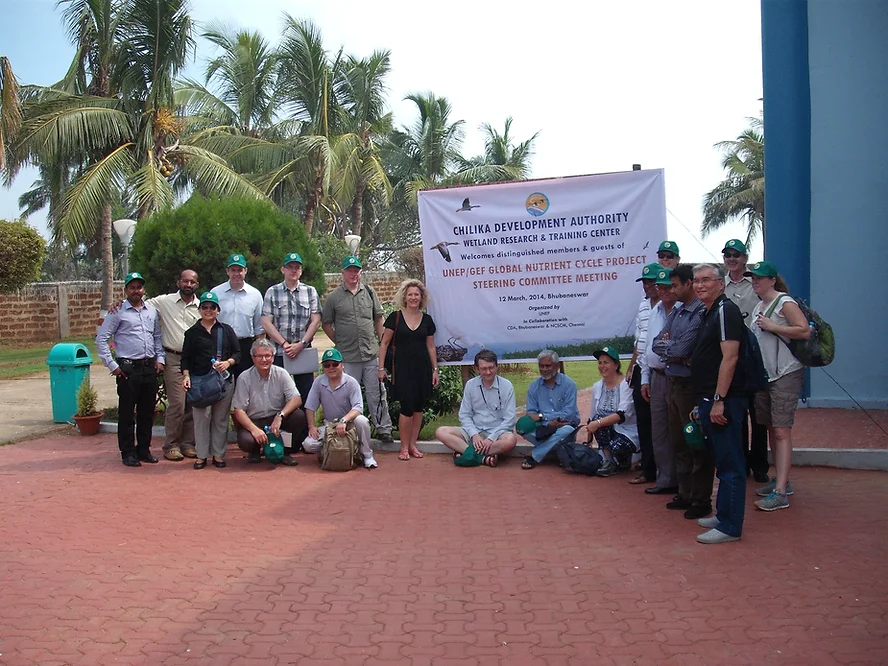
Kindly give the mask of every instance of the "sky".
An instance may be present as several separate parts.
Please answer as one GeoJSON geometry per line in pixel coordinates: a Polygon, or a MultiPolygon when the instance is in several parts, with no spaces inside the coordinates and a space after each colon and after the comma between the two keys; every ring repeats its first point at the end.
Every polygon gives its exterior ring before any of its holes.
{"type": "MultiPolygon", "coordinates": [[[[716,142],[733,139],[748,126],[747,118],[762,113],[760,0],[674,0],[668,3],[661,0],[551,0],[547,3],[453,0],[435,6],[397,0],[248,0],[191,0],[192,17],[199,25],[220,20],[236,28],[258,30],[276,44],[282,31],[284,13],[312,20],[320,27],[326,48],[364,57],[376,49],[390,49],[389,103],[397,126],[412,124],[414,104],[402,100],[409,93],[430,91],[451,101],[453,120],[465,120],[464,156],[483,153],[482,122],[501,129],[507,116],[513,116],[512,133],[519,142],[537,133],[532,178],[543,178],[630,170],[633,164],[665,170],[668,235],[679,244],[684,261],[716,260],[728,238],[745,238],[745,226],[737,222],[702,240],[699,231],[703,196],[724,177],[716,142]]],[[[73,53],[62,27],[55,0],[4,0],[4,20],[0,25],[0,55],[8,56],[20,83],[49,85],[63,77],[73,53]]],[[[0,188],[0,219],[19,217],[18,196],[29,188],[37,173],[23,170],[10,190],[0,188]]],[[[201,38],[196,57],[185,74],[201,79],[205,61],[214,52],[201,38]]],[[[763,258],[760,238],[750,249],[751,261],[763,258]]],[[[34,215],[28,221],[45,234],[45,217],[34,215]]]]}

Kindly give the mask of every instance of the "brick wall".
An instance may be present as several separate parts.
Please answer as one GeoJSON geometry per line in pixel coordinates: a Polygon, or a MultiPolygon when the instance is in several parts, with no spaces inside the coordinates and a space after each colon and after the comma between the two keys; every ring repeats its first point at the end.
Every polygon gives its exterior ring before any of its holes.
{"type": "MultiPolygon", "coordinates": [[[[95,334],[101,302],[101,286],[99,282],[65,282],[61,283],[34,283],[23,289],[9,294],[0,294],[0,344],[43,343],[71,337],[89,337],[95,334]]],[[[399,274],[380,271],[364,271],[363,280],[373,286],[382,302],[390,302],[398,286],[405,277],[399,274]]],[[[325,274],[328,294],[341,283],[341,273],[325,274]]],[[[123,299],[123,282],[115,282],[115,299],[123,299]]]]}
{"type": "MultiPolygon", "coordinates": [[[[406,276],[399,273],[380,271],[364,271],[362,274],[362,280],[365,284],[369,283],[376,292],[381,302],[391,302],[396,291],[401,282],[406,279],[406,276]]],[[[327,273],[325,276],[327,287],[327,293],[329,293],[339,286],[342,281],[342,277],[340,273],[327,273]]]]}
{"type": "MultiPolygon", "coordinates": [[[[87,337],[95,335],[101,302],[101,286],[99,282],[67,282],[63,283],[36,283],[12,293],[0,295],[0,344],[50,342],[67,337],[87,337]]],[[[123,297],[123,282],[115,282],[115,292],[118,299],[123,297]]]]}

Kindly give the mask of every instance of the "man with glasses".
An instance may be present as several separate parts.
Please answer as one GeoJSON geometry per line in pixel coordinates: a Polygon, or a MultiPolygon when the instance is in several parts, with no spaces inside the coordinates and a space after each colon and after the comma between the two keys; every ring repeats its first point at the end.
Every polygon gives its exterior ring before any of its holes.
{"type": "Polygon", "coordinates": [[[305,402],[305,410],[308,428],[308,437],[303,444],[307,453],[315,453],[320,450],[324,437],[326,427],[334,427],[340,436],[345,435],[347,426],[353,423],[358,436],[365,469],[374,469],[378,467],[371,448],[370,431],[370,422],[363,414],[364,405],[358,380],[343,372],[343,357],[339,350],[334,348],[325,351],[321,358],[323,373],[314,382],[305,402]],[[315,414],[319,407],[323,408],[324,418],[327,424],[318,428],[315,418],[315,414]]]}
{"type": "Polygon", "coordinates": [[[659,264],[664,268],[673,269],[679,264],[680,260],[679,248],[676,242],[665,240],[659,246],[657,254],[659,264]]]}
{"type": "MultiPolygon", "coordinates": [[[[266,339],[260,338],[253,342],[250,350],[253,365],[238,377],[233,400],[233,419],[236,427],[238,447],[248,454],[248,463],[259,463],[263,446],[268,442],[266,427],[277,437],[283,430],[297,437],[305,430],[306,420],[301,397],[291,376],[282,368],[274,365],[275,345],[266,339]]],[[[281,464],[293,467],[298,464],[291,456],[291,449],[286,449],[281,464]]]]}
{"type": "Polygon", "coordinates": [[[711,497],[713,486],[713,465],[711,455],[707,452],[690,448],[685,440],[684,428],[695,405],[695,391],[691,381],[690,358],[696,344],[704,309],[703,303],[697,299],[694,289],[694,273],[690,265],[681,264],[670,272],[670,280],[677,303],[667,320],[661,332],[655,337],[652,347],[663,363],[667,382],[667,397],[670,439],[678,484],[678,493],[666,506],[669,510],[683,510],[686,519],[699,519],[712,512],[711,497]]]}
{"type": "Polygon", "coordinates": [[[526,456],[522,465],[522,469],[533,469],[552,451],[563,441],[574,440],[580,419],[577,403],[577,386],[571,378],[559,372],[559,356],[554,350],[544,350],[538,354],[538,366],[540,377],[530,384],[527,394],[526,405],[526,415],[537,424],[537,428],[522,435],[533,447],[530,455],[526,456]],[[543,432],[539,430],[544,425],[543,432]]]}
{"type": "MultiPolygon", "coordinates": [[[[746,326],[751,328],[753,311],[761,299],[754,293],[751,276],[745,276],[748,260],[748,252],[745,244],[740,239],[731,239],[726,243],[722,252],[726,271],[725,296],[739,307],[746,326]]],[[[768,441],[767,427],[756,423],[754,396],[749,397],[749,418],[743,421],[743,439],[748,470],[757,482],[764,483],[769,482],[768,441]]]]}
{"type": "Polygon", "coordinates": [[[262,321],[263,296],[259,290],[244,281],[248,271],[245,255],[236,253],[228,257],[226,270],[229,280],[215,287],[211,291],[217,295],[221,309],[217,320],[232,327],[238,336],[242,360],[230,370],[235,379],[252,366],[251,350],[254,339],[263,334],[262,321]]]}
{"type": "MultiPolygon", "coordinates": [[[[284,354],[291,359],[296,359],[298,355],[311,346],[312,340],[321,323],[321,314],[320,301],[317,291],[314,287],[300,282],[303,268],[302,258],[298,253],[292,252],[284,256],[281,269],[284,280],[268,289],[264,298],[261,321],[265,334],[277,345],[276,350],[275,364],[283,367],[284,354]]],[[[315,377],[313,371],[292,375],[300,395],[308,395],[315,377]]]]}
{"type": "Polygon", "coordinates": [[[697,542],[708,544],[723,543],[740,540],[745,512],[746,475],[742,441],[742,425],[748,401],[742,390],[742,375],[735,370],[742,361],[741,343],[745,335],[743,317],[739,307],[724,296],[725,280],[721,267],[704,264],[694,268],[694,291],[704,305],[705,313],[698,340],[691,357],[691,378],[696,393],[699,422],[711,448],[719,482],[715,516],[698,520],[698,524],[709,530],[697,536],[697,542]]]}
{"type": "Polygon", "coordinates": [[[514,389],[510,381],[498,376],[498,358],[492,350],[482,350],[474,357],[474,365],[479,376],[472,378],[466,383],[459,412],[461,427],[443,426],[436,429],[435,437],[454,452],[454,459],[457,464],[469,462],[497,467],[499,456],[510,453],[517,444],[517,436],[512,432],[515,424],[516,404],[514,389]]]}

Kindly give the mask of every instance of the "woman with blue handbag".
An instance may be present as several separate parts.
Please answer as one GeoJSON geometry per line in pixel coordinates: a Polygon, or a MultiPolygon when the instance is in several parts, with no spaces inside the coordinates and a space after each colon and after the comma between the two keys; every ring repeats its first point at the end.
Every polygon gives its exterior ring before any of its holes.
{"type": "Polygon", "coordinates": [[[181,361],[183,383],[188,399],[192,401],[197,459],[194,464],[194,469],[204,469],[208,458],[212,454],[214,467],[224,468],[230,406],[233,398],[233,382],[230,369],[239,363],[241,354],[239,341],[232,327],[216,320],[221,310],[217,295],[212,292],[205,292],[200,298],[199,308],[201,319],[185,332],[181,361]]]}

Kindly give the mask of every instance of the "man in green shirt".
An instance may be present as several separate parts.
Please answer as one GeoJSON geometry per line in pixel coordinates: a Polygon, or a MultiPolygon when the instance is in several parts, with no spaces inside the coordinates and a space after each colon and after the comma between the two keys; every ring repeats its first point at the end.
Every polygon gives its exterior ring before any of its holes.
{"type": "Polygon", "coordinates": [[[385,392],[378,379],[377,357],[383,326],[382,308],[374,289],[361,283],[362,265],[358,257],[350,256],[344,260],[342,267],[343,283],[326,297],[322,315],[322,325],[324,332],[342,354],[344,362],[344,372],[354,378],[364,386],[370,413],[379,441],[389,443],[393,441],[391,435],[392,425],[385,392]]]}

